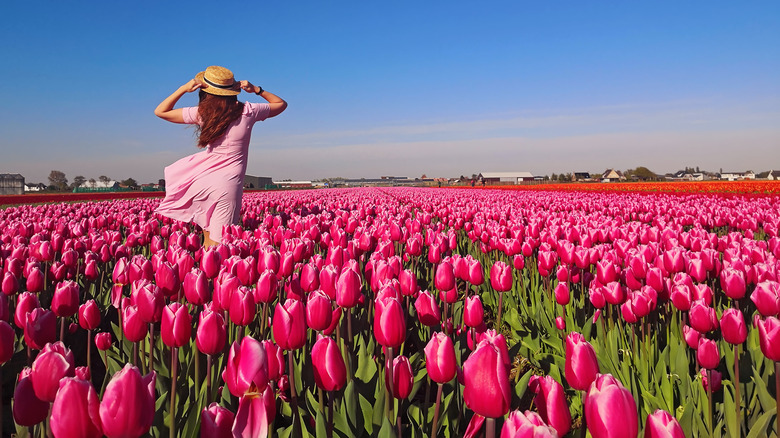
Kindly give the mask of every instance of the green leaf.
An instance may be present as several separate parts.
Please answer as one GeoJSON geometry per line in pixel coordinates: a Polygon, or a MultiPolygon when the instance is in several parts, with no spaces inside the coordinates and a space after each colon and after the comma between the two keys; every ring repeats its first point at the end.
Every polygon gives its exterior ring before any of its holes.
{"type": "Polygon", "coordinates": [[[755,387],[761,406],[765,412],[775,408],[776,411],[776,400],[769,394],[768,390],[769,374],[768,370],[763,375],[754,367],[753,369],[754,373],[753,380],[755,384],[755,387]]]}
{"type": "Polygon", "coordinates": [[[754,424],[750,426],[750,431],[746,438],[756,438],[765,436],[769,436],[766,432],[770,422],[770,419],[775,415],[776,411],[776,407],[771,410],[766,411],[754,424]]]}
{"type": "Polygon", "coordinates": [[[729,436],[734,437],[738,436],[739,424],[737,424],[736,415],[736,409],[733,395],[732,395],[730,387],[724,385],[723,390],[723,405],[725,425],[729,436]]]}
{"type": "Polygon", "coordinates": [[[396,436],[394,429],[388,419],[385,417],[378,435],[378,438],[395,438],[396,436]]]}
{"type": "Polygon", "coordinates": [[[319,411],[318,411],[316,415],[316,423],[315,427],[317,436],[322,437],[327,435],[327,426],[326,415],[319,411]]]}

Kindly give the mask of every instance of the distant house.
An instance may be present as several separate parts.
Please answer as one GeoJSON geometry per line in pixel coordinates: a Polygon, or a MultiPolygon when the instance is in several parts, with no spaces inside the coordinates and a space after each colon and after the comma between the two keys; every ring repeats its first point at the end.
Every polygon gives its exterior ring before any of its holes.
{"type": "Polygon", "coordinates": [[[756,176],[754,172],[750,171],[745,172],[725,172],[720,174],[720,180],[734,181],[741,180],[754,180],[756,176]]]}
{"type": "Polygon", "coordinates": [[[105,181],[93,180],[89,180],[80,186],[80,188],[91,189],[102,189],[106,190],[115,189],[119,188],[120,186],[119,182],[112,180],[105,181]]]}
{"type": "Polygon", "coordinates": [[[591,176],[589,172],[575,172],[574,175],[574,180],[577,181],[589,181],[591,180],[591,176]]]}
{"type": "Polygon", "coordinates": [[[534,176],[529,172],[484,172],[479,174],[478,178],[488,184],[515,184],[526,181],[534,181],[534,176]]]}
{"type": "Polygon", "coordinates": [[[273,185],[277,185],[281,188],[312,188],[312,181],[306,181],[302,180],[300,181],[273,181],[273,185]]]}
{"type": "Polygon", "coordinates": [[[0,195],[19,195],[24,194],[25,190],[25,184],[24,177],[20,174],[0,173],[0,195]]]}
{"type": "Polygon", "coordinates": [[[46,190],[47,186],[41,183],[25,183],[24,191],[27,192],[35,192],[42,191],[46,190]]]}
{"type": "Polygon", "coordinates": [[[780,171],[778,171],[770,170],[767,175],[766,178],[768,180],[780,180],[780,171]]]}
{"type": "Polygon", "coordinates": [[[256,176],[246,175],[244,179],[244,189],[264,189],[266,186],[274,184],[271,177],[262,177],[256,176]]]}
{"type": "Polygon", "coordinates": [[[678,171],[673,175],[672,180],[679,181],[704,181],[705,177],[704,173],[698,172],[694,173],[690,173],[683,171],[678,171]]]}
{"type": "Polygon", "coordinates": [[[607,169],[601,176],[601,182],[615,182],[625,180],[625,178],[622,172],[611,169],[607,169]]]}

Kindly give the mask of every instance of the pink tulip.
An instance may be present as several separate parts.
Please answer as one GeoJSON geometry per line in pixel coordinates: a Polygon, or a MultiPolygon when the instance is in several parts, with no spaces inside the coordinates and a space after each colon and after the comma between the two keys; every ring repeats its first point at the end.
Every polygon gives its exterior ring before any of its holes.
{"type": "Polygon", "coordinates": [[[560,436],[565,435],[570,430],[571,424],[571,417],[568,406],[566,402],[564,390],[561,384],[549,376],[532,376],[529,382],[529,389],[536,393],[534,403],[542,419],[548,424],[553,427],[560,436]]]}
{"type": "Polygon", "coordinates": [[[559,282],[554,289],[554,293],[555,299],[558,304],[562,306],[569,304],[571,298],[569,289],[566,282],[559,282]]]}
{"type": "Polygon", "coordinates": [[[100,404],[97,393],[90,382],[69,377],[62,379],[59,383],[59,389],[53,404],[50,419],[50,427],[55,437],[93,437],[98,438],[103,436],[99,410],[100,404]]]}
{"type": "Polygon", "coordinates": [[[9,296],[16,294],[19,290],[19,282],[17,277],[14,273],[9,271],[4,273],[2,283],[1,289],[4,294],[9,296]]]}
{"type": "Polygon", "coordinates": [[[596,278],[599,283],[603,284],[607,284],[613,282],[617,280],[617,269],[615,265],[612,261],[606,260],[601,260],[596,263],[596,271],[597,273],[596,278]]]}
{"type": "Polygon", "coordinates": [[[518,410],[511,412],[508,417],[503,426],[500,437],[503,438],[558,438],[559,436],[555,429],[545,424],[541,416],[535,412],[527,411],[523,414],[518,410]]]}
{"type": "Polygon", "coordinates": [[[21,426],[30,427],[42,422],[48,417],[50,403],[40,399],[35,395],[32,380],[30,376],[31,372],[31,368],[24,368],[20,374],[13,396],[13,417],[15,422],[21,426]]]}
{"type": "Polygon", "coordinates": [[[161,332],[163,343],[167,346],[174,348],[179,348],[189,343],[191,338],[192,324],[192,317],[189,313],[187,307],[177,302],[174,302],[165,307],[162,315],[161,332]]]}
{"type": "Polygon", "coordinates": [[[0,365],[1,365],[9,361],[12,357],[15,351],[15,331],[12,326],[5,321],[0,321],[0,365]]]}
{"type": "Polygon", "coordinates": [[[25,341],[30,348],[37,350],[42,350],[47,343],[55,342],[57,336],[56,317],[53,312],[40,308],[36,308],[27,314],[24,330],[24,337],[25,341]]]}
{"type": "Polygon", "coordinates": [[[229,304],[229,316],[231,321],[238,326],[246,326],[253,321],[257,312],[257,308],[252,291],[244,286],[239,286],[236,291],[232,294],[230,303],[229,304]]]}
{"type": "Polygon", "coordinates": [[[666,411],[658,409],[652,414],[647,417],[644,438],[685,438],[685,436],[682,428],[676,419],[666,411]]]}
{"type": "Polygon", "coordinates": [[[196,333],[196,345],[199,351],[208,355],[216,355],[223,351],[226,340],[226,325],[223,317],[220,312],[215,312],[207,308],[200,313],[199,322],[196,333]]]}
{"type": "Polygon", "coordinates": [[[221,376],[227,385],[230,393],[237,397],[242,397],[245,393],[264,389],[268,382],[268,361],[265,347],[258,341],[248,335],[242,339],[240,343],[234,342],[229,351],[226,366],[221,376]]]}
{"type": "Polygon", "coordinates": [[[718,328],[719,322],[717,318],[717,314],[714,308],[710,307],[702,300],[696,300],[691,306],[689,313],[689,322],[692,327],[703,334],[714,330],[718,328]]]}
{"type": "Polygon", "coordinates": [[[211,403],[208,407],[203,409],[201,413],[201,419],[200,438],[233,438],[232,429],[235,415],[226,408],[220,406],[216,403],[211,403]]]}
{"type": "Polygon", "coordinates": [[[763,281],[765,282],[758,283],[751,295],[751,299],[755,304],[762,316],[777,316],[780,311],[780,283],[773,281],[763,281]]]}
{"type": "Polygon", "coordinates": [[[698,349],[699,341],[701,337],[701,333],[698,331],[686,325],[684,325],[682,329],[684,339],[690,348],[694,349],[698,349]]]}
{"type": "Polygon", "coordinates": [[[611,374],[600,374],[592,384],[583,402],[587,427],[593,438],[635,438],[638,434],[638,416],[636,403],[631,393],[618,381],[611,374]]]}
{"type": "Polygon", "coordinates": [[[122,309],[122,316],[123,335],[131,342],[139,342],[145,338],[148,332],[148,323],[143,321],[136,306],[128,305],[122,309]]]}
{"type": "Polygon", "coordinates": [[[146,323],[155,323],[161,321],[163,310],[165,306],[165,298],[159,288],[153,283],[147,280],[142,279],[132,282],[131,295],[133,298],[133,304],[137,307],[140,318],[146,323]]]}
{"type": "Polygon", "coordinates": [[[331,300],[335,300],[336,296],[336,287],[340,274],[340,269],[338,266],[330,264],[331,265],[326,265],[320,270],[319,275],[320,288],[331,300]]]}
{"type": "Polygon", "coordinates": [[[194,268],[184,276],[183,288],[186,300],[194,305],[201,306],[211,299],[211,292],[209,288],[208,277],[205,272],[194,268]]]}
{"type": "Polygon", "coordinates": [[[111,348],[113,341],[112,337],[110,333],[104,333],[99,333],[95,335],[95,344],[99,351],[105,351],[111,348]]]}
{"type": "Polygon", "coordinates": [[[505,263],[497,260],[492,266],[490,270],[490,277],[491,287],[498,292],[503,292],[508,291],[512,288],[513,276],[512,268],[505,263]]]}
{"type": "Polygon", "coordinates": [[[604,286],[603,290],[605,299],[607,303],[614,305],[619,305],[626,301],[626,291],[624,287],[618,282],[610,282],[604,286]]]}
{"type": "Polygon", "coordinates": [[[478,295],[473,295],[466,298],[464,306],[464,322],[467,327],[479,327],[484,321],[484,310],[481,299],[478,295]]]}
{"type": "Polygon", "coordinates": [[[599,367],[598,360],[592,345],[588,343],[580,333],[573,332],[566,336],[566,344],[565,349],[566,353],[565,374],[567,382],[572,388],[582,391],[586,391],[599,374],[599,367]]]}
{"type": "Polygon", "coordinates": [[[720,364],[720,356],[718,347],[715,341],[703,337],[699,339],[699,344],[697,350],[697,358],[700,365],[707,369],[714,369],[720,364]]]}
{"type": "Polygon", "coordinates": [[[392,395],[397,399],[406,399],[410,394],[414,384],[414,374],[412,371],[411,364],[406,356],[398,356],[393,360],[392,367],[392,395]]]}
{"type": "Polygon", "coordinates": [[[743,298],[746,292],[746,283],[745,276],[743,272],[730,267],[722,270],[720,276],[721,286],[725,294],[732,299],[739,299],[743,298]]]}
{"type": "Polygon", "coordinates": [[[278,292],[278,280],[276,274],[271,270],[265,270],[260,274],[254,294],[256,302],[269,304],[276,300],[278,292]]]}
{"type": "Polygon", "coordinates": [[[50,402],[54,401],[58,390],[60,380],[66,377],[73,377],[75,374],[75,369],[73,353],[69,350],[60,342],[47,344],[33,362],[32,371],[30,375],[35,393],[38,398],[45,401],[50,402]]]}
{"type": "Polygon", "coordinates": [[[173,297],[179,293],[181,285],[177,266],[174,265],[168,262],[162,262],[158,267],[155,273],[155,281],[160,290],[165,297],[173,297]]]}
{"type": "Polygon", "coordinates": [[[407,296],[416,296],[419,291],[419,289],[416,276],[411,270],[407,269],[400,272],[399,276],[399,280],[401,287],[401,291],[402,295],[407,296]]]}
{"type": "Polygon", "coordinates": [[[123,369],[116,373],[106,387],[100,406],[99,412],[104,434],[110,438],[138,437],[148,432],[151,427],[155,413],[155,372],[142,376],[137,367],[127,364],[123,369]]]}
{"type": "Polygon", "coordinates": [[[455,288],[455,277],[453,265],[450,262],[446,261],[437,265],[434,280],[435,287],[440,291],[447,291],[455,288]]]}
{"type": "Polygon", "coordinates": [[[86,330],[93,330],[99,326],[101,318],[100,310],[94,300],[90,299],[79,307],[79,325],[86,330]]]}
{"type": "Polygon", "coordinates": [[[266,356],[268,364],[268,380],[278,381],[285,371],[285,360],[282,349],[281,349],[274,343],[265,339],[261,343],[266,351],[266,356]]]}
{"type": "Polygon", "coordinates": [[[34,266],[27,275],[27,283],[26,281],[27,290],[31,292],[39,292],[43,290],[44,286],[44,275],[40,268],[34,266]]]}
{"type": "Polygon", "coordinates": [[[482,339],[463,365],[464,390],[463,397],[467,407],[480,415],[490,418],[496,418],[504,416],[509,410],[511,399],[508,376],[508,370],[500,344],[492,342],[488,339],[482,339]]]}
{"type": "Polygon", "coordinates": [[[323,337],[318,335],[318,339],[311,350],[311,354],[314,371],[315,382],[319,388],[325,391],[335,391],[340,389],[346,384],[346,369],[344,361],[338,346],[332,338],[328,337],[323,337]]]}
{"type": "Polygon", "coordinates": [[[405,314],[400,302],[395,297],[378,298],[375,302],[374,334],[378,343],[386,347],[399,347],[405,339],[406,331],[405,314]]]}
{"type": "Polygon", "coordinates": [[[747,337],[747,329],[744,318],[741,311],[735,308],[728,308],[723,313],[720,320],[721,332],[725,341],[733,345],[743,344],[747,337]]]}
{"type": "Polygon", "coordinates": [[[301,286],[304,292],[310,293],[319,288],[319,271],[316,266],[310,263],[306,263],[301,269],[300,280],[301,286]]]}
{"type": "Polygon", "coordinates": [[[471,260],[468,266],[468,272],[469,276],[468,281],[472,284],[478,286],[484,284],[484,274],[482,266],[480,262],[476,260],[471,260]]]}
{"type": "Polygon", "coordinates": [[[200,261],[200,268],[207,278],[211,279],[216,278],[219,273],[221,265],[221,257],[218,251],[212,248],[213,249],[204,249],[202,257],[200,261]]]}
{"type": "Polygon", "coordinates": [[[704,386],[705,391],[718,392],[722,387],[722,374],[715,370],[709,370],[702,368],[700,372],[703,388],[704,386]],[[710,380],[708,377],[708,371],[711,375],[712,379],[712,384],[710,387],[710,380]]]}
{"type": "Polygon", "coordinates": [[[273,320],[273,335],[276,342],[283,350],[295,350],[302,347],[306,341],[306,318],[304,306],[302,302],[295,300],[288,299],[284,304],[277,303],[273,320]]]}
{"type": "Polygon", "coordinates": [[[315,290],[308,297],[306,308],[306,318],[308,327],[316,331],[322,331],[329,327],[332,319],[332,307],[330,298],[325,293],[320,290],[315,290]]]}
{"type": "Polygon", "coordinates": [[[418,296],[414,304],[420,324],[431,327],[439,324],[441,319],[440,310],[438,304],[431,294],[427,291],[422,291],[418,296]]]}
{"type": "Polygon", "coordinates": [[[265,398],[258,393],[243,395],[239,399],[239,405],[232,428],[233,437],[252,438],[262,438],[268,436],[269,418],[268,407],[265,398]]]}
{"type": "Polygon", "coordinates": [[[359,274],[351,269],[344,269],[341,273],[336,284],[336,303],[341,307],[349,309],[357,305],[361,295],[362,281],[359,274]]]}
{"type": "Polygon", "coordinates": [[[437,383],[446,383],[450,381],[455,377],[457,370],[457,366],[454,345],[450,337],[437,331],[432,337],[424,349],[426,360],[426,369],[431,380],[437,383]]]}
{"type": "Polygon", "coordinates": [[[759,331],[760,348],[764,355],[769,359],[776,362],[780,362],[780,320],[775,317],[769,317],[763,320],[759,319],[756,321],[756,325],[759,331]]]}

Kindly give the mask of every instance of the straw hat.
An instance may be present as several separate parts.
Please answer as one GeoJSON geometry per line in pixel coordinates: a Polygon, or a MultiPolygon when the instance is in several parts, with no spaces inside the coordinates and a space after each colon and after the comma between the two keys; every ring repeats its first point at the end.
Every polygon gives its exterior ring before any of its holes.
{"type": "Polygon", "coordinates": [[[209,86],[201,89],[205,92],[213,95],[226,96],[231,96],[238,95],[241,91],[238,84],[234,79],[233,73],[229,69],[218,66],[209,66],[205,71],[199,72],[194,79],[209,86]]]}

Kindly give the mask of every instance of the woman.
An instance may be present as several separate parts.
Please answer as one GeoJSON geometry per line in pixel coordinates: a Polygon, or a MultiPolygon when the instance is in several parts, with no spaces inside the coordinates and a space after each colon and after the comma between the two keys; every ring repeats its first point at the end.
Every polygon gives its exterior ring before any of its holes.
{"type": "Polygon", "coordinates": [[[170,218],[186,222],[195,221],[204,231],[204,246],[213,246],[221,242],[223,225],[238,223],[241,205],[251,131],[255,122],[276,116],[286,109],[288,103],[275,95],[247,81],[235,81],[231,71],[222,67],[210,66],[161,102],[155,110],[155,116],[174,123],[195,124],[199,147],[205,150],[182,159],[165,168],[166,195],[156,212],[170,218]],[[199,89],[199,106],[174,109],[175,104],[185,94],[199,89]],[[242,90],[254,93],[265,99],[268,103],[258,104],[238,101],[237,96],[242,90]]]}

